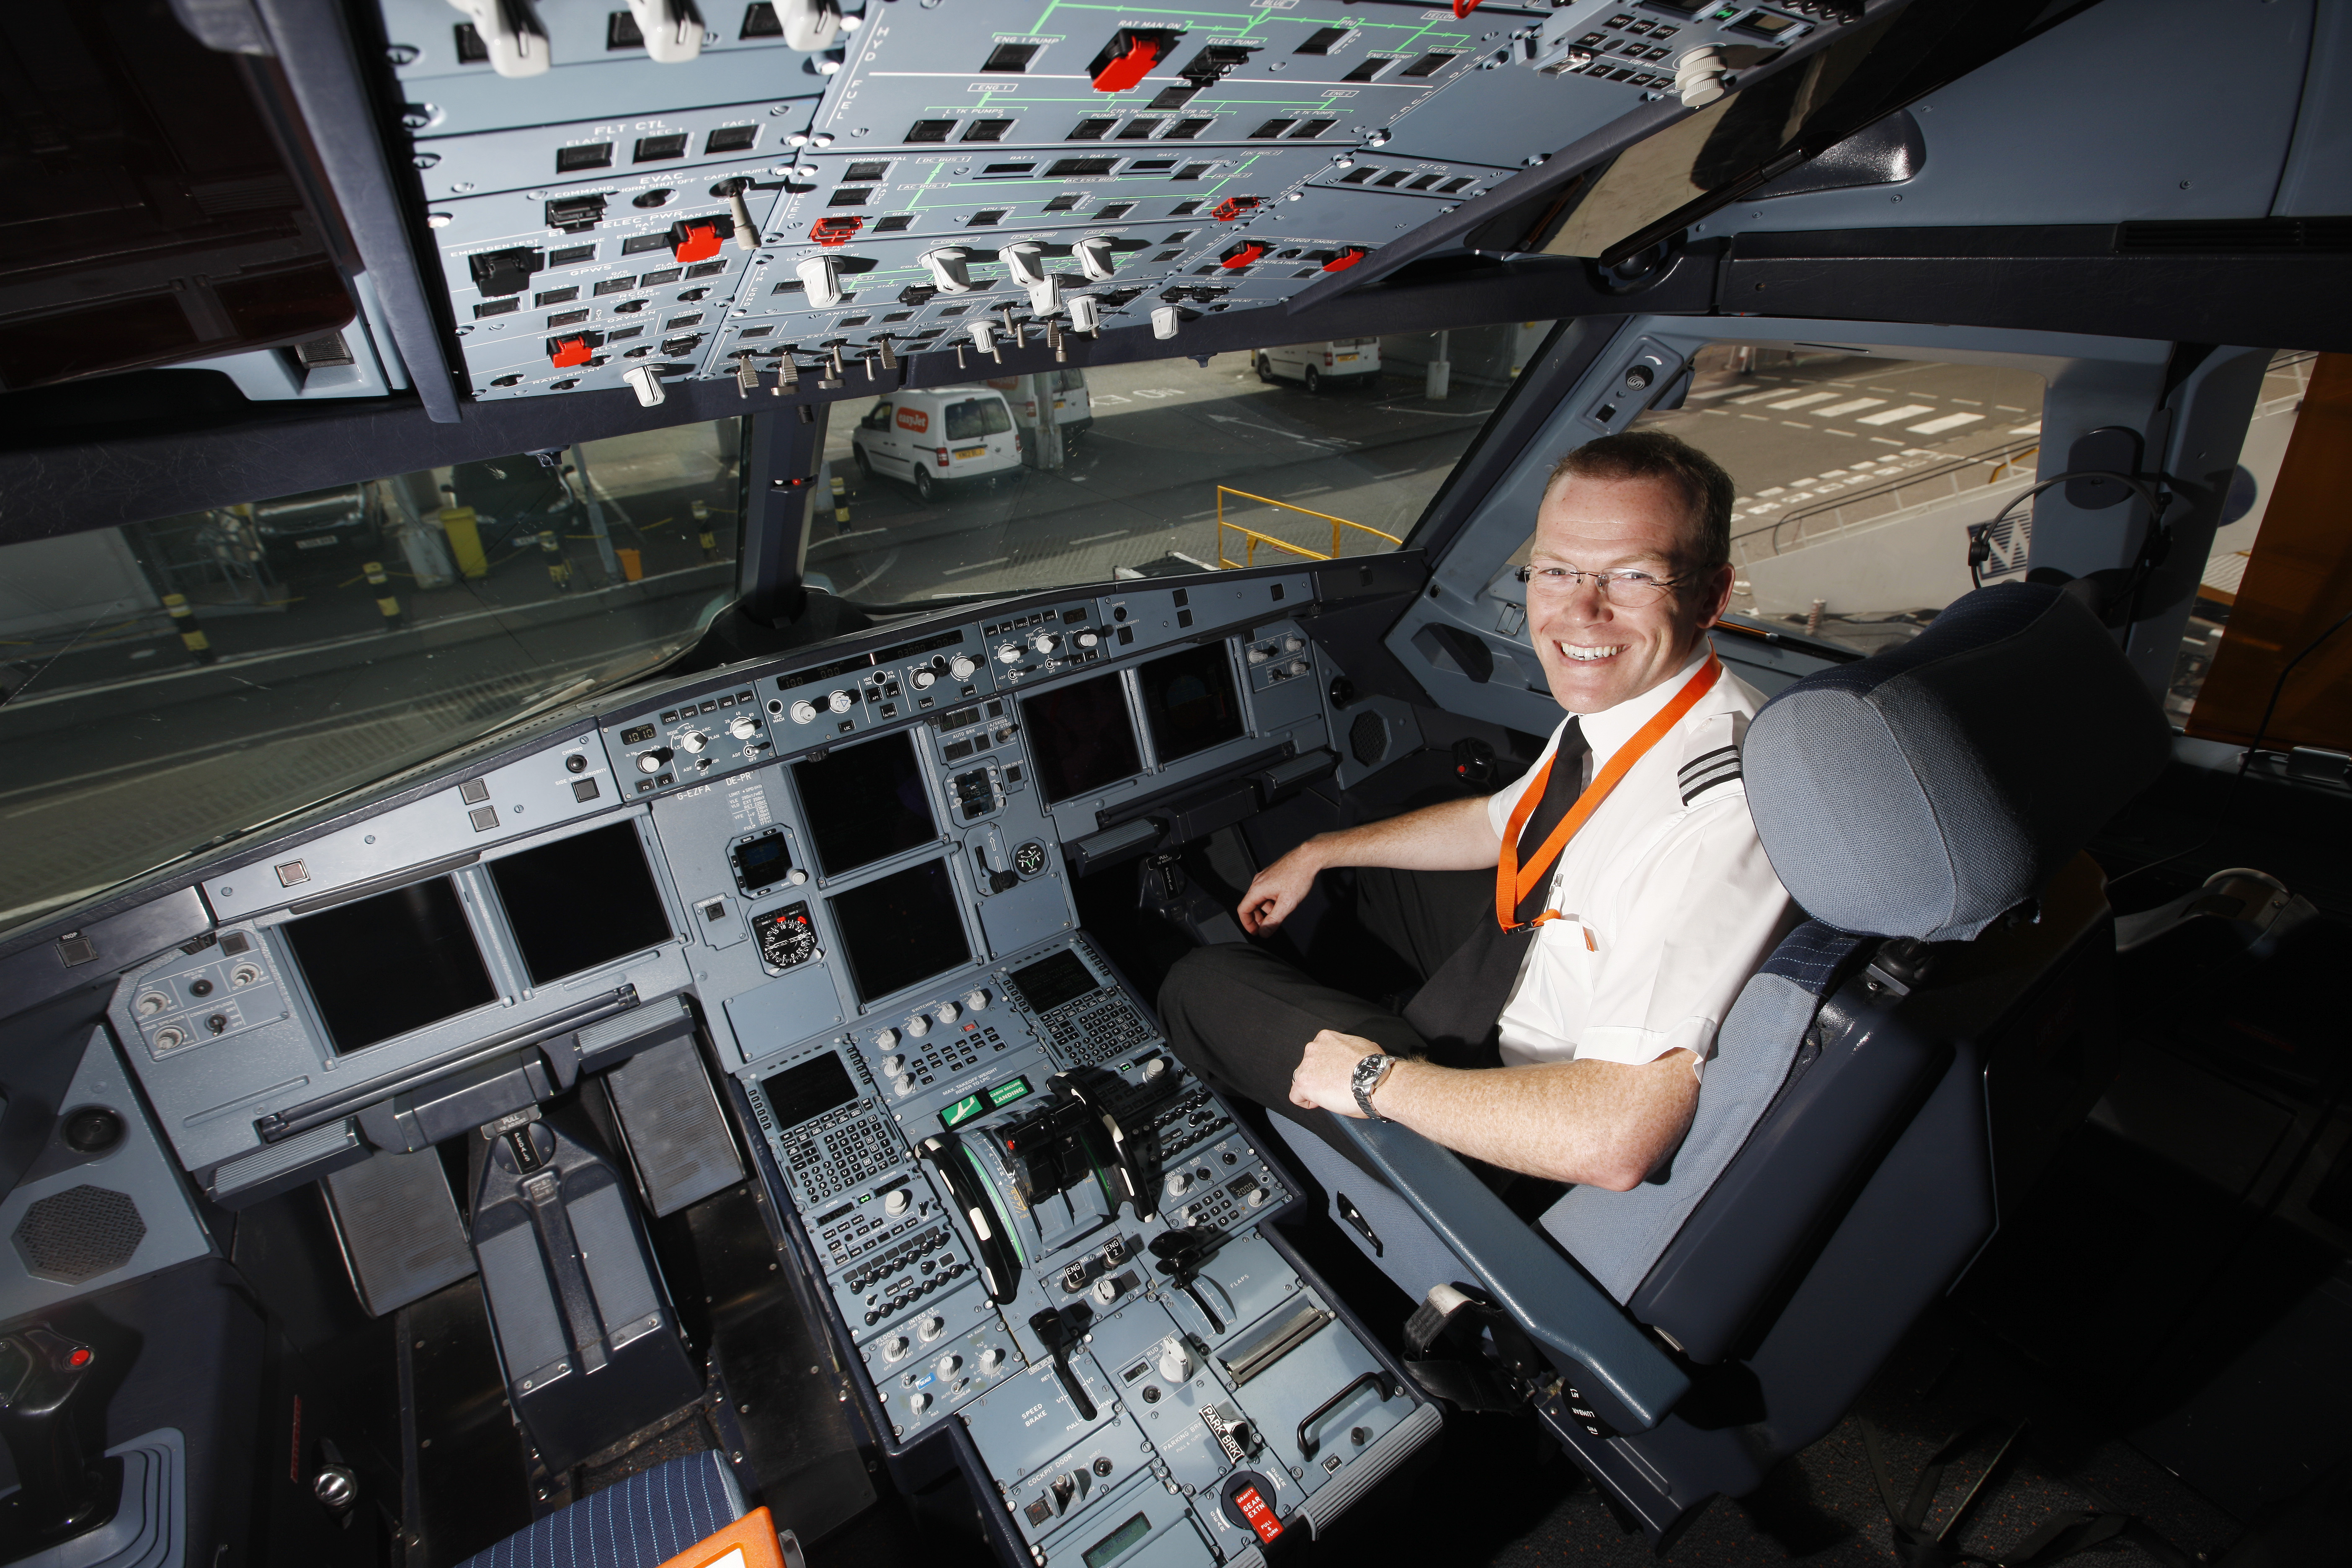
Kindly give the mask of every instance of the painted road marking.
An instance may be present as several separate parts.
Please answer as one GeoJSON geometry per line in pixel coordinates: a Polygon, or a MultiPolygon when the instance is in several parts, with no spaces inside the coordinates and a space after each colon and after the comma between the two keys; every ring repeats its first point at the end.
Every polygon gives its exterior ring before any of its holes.
{"type": "Polygon", "coordinates": [[[1960,412],[1948,415],[1907,427],[1910,434],[1937,435],[1973,423],[1979,422],[1986,416],[1974,413],[1960,412]]]}
{"type": "Polygon", "coordinates": [[[1775,410],[1791,410],[1808,406],[1815,404],[1832,401],[1839,395],[1833,393],[1817,392],[1770,404],[1770,407],[1775,410]]]}
{"type": "Polygon", "coordinates": [[[1875,426],[1884,426],[1934,412],[1933,405],[1909,404],[1863,416],[1857,423],[1875,426]]]}
{"type": "Polygon", "coordinates": [[[1838,403],[1832,406],[1814,410],[1816,416],[1822,417],[1842,417],[1865,409],[1882,406],[1885,400],[1873,397],[1863,397],[1838,403]]]}

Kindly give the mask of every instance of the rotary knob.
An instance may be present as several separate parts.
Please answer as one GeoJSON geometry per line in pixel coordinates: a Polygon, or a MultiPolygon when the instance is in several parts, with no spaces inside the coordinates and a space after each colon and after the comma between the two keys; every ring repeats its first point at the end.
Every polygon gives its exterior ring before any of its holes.
{"type": "Polygon", "coordinates": [[[1172,1195],[1181,1195],[1189,1190],[1192,1181],[1188,1173],[1179,1172],[1171,1175],[1167,1179],[1167,1190],[1172,1195]]]}
{"type": "Polygon", "coordinates": [[[1168,1069],[1168,1063],[1166,1058],[1155,1056],[1145,1064],[1143,1074],[1147,1081],[1160,1078],[1168,1069]]]}
{"type": "Polygon", "coordinates": [[[920,1414],[929,1406],[933,1401],[933,1395],[928,1391],[918,1390],[910,1394],[908,1400],[910,1410],[917,1414],[920,1414]]]}
{"type": "Polygon", "coordinates": [[[1190,1355],[1181,1342],[1171,1339],[1164,1343],[1156,1369],[1162,1381],[1171,1384],[1182,1384],[1190,1380],[1193,1368],[1190,1355]]]}
{"type": "Polygon", "coordinates": [[[1286,668],[1286,674],[1292,678],[1303,678],[1310,673],[1310,666],[1306,660],[1293,660],[1286,668]]]}
{"type": "Polygon", "coordinates": [[[916,1088],[915,1079],[909,1075],[901,1072],[891,1079],[894,1094],[901,1098],[910,1095],[916,1088]]]}
{"type": "Polygon", "coordinates": [[[963,1366],[963,1358],[958,1353],[951,1352],[938,1358],[934,1363],[934,1369],[940,1378],[953,1377],[963,1366]]]}
{"type": "Polygon", "coordinates": [[[142,1016],[152,1016],[164,1011],[169,1005],[169,999],[162,994],[151,992],[140,996],[135,1005],[137,1013],[142,1016]]]}
{"type": "Polygon", "coordinates": [[[884,1201],[884,1208],[887,1215],[893,1216],[903,1215],[911,1205],[911,1197],[906,1189],[898,1188],[887,1194],[884,1201]]]}
{"type": "Polygon", "coordinates": [[[1302,650],[1305,646],[1303,639],[1296,635],[1284,637],[1282,647],[1284,652],[1295,654],[1302,650]]]}
{"type": "Polygon", "coordinates": [[[674,753],[669,748],[656,748],[637,755],[635,764],[638,771],[648,775],[658,773],[673,759],[674,753]]]}
{"type": "Polygon", "coordinates": [[[885,1058],[881,1064],[884,1073],[896,1077],[905,1071],[905,1058],[903,1055],[893,1054],[885,1058]]]}
{"type": "Polygon", "coordinates": [[[941,1025],[953,1025],[961,1016],[961,1010],[955,1002],[946,1002],[938,1005],[935,1010],[938,1020],[941,1025]]]}
{"type": "Polygon", "coordinates": [[[679,744],[684,750],[691,753],[699,753],[709,746],[711,738],[707,734],[698,731],[689,732],[681,738],[679,744]]]}
{"type": "Polygon", "coordinates": [[[1270,650],[1261,647],[1252,647],[1247,651],[1245,657],[1247,662],[1253,666],[1267,662],[1271,657],[1270,650]]]}
{"type": "Polygon", "coordinates": [[[853,705],[854,700],[852,693],[845,689],[837,689],[830,693],[826,700],[826,707],[832,712],[837,714],[848,712],[853,705]]]}
{"type": "MultiPolygon", "coordinates": [[[[877,1032],[873,1042],[876,1048],[886,1051],[890,1050],[898,1042],[897,1030],[886,1027],[877,1032]]],[[[885,1063],[886,1070],[897,1070],[892,1064],[900,1059],[894,1058],[885,1063]]]]}
{"type": "Polygon", "coordinates": [[[1050,655],[1059,644],[1060,638],[1053,633],[1040,632],[1032,637],[1031,646],[1037,654],[1044,655],[1050,655]]]}
{"type": "Polygon", "coordinates": [[[931,1026],[931,1020],[927,1015],[918,1014],[909,1018],[904,1026],[905,1032],[910,1037],[920,1038],[928,1034],[931,1026]]]}
{"type": "Polygon", "coordinates": [[[910,683],[916,690],[927,690],[937,682],[937,674],[927,667],[914,671],[910,678],[910,683]]]}
{"type": "Polygon", "coordinates": [[[926,1317],[919,1323],[917,1331],[919,1338],[925,1343],[932,1342],[943,1335],[947,1326],[943,1317],[935,1313],[926,1317]]]}
{"type": "Polygon", "coordinates": [[[968,680],[978,668],[976,662],[969,657],[959,655],[950,659],[949,669],[950,677],[958,681],[968,680]]]}
{"type": "Polygon", "coordinates": [[[1117,1279],[1111,1276],[1106,1275],[1097,1279],[1091,1287],[1089,1293],[1095,1302],[1101,1307],[1109,1307],[1117,1301],[1121,1293],[1121,1288],[1117,1279]]]}
{"type": "Polygon", "coordinates": [[[991,1346],[982,1350],[979,1358],[978,1366],[981,1373],[992,1374],[1002,1367],[1005,1360],[1005,1352],[1002,1348],[991,1346]]]}
{"type": "Polygon", "coordinates": [[[1098,635],[1092,631],[1082,631],[1076,635],[1075,642],[1081,649],[1090,649],[1098,646],[1099,640],[1098,635]]]}
{"type": "Polygon", "coordinates": [[[730,735],[738,740],[746,740],[756,734],[760,727],[757,720],[748,714],[740,714],[730,721],[727,727],[730,735]]]}
{"type": "Polygon", "coordinates": [[[976,988],[963,994],[961,1002],[967,1012],[978,1013],[989,1006],[992,999],[990,993],[984,989],[976,988]]]}
{"type": "Polygon", "coordinates": [[[795,700],[790,708],[790,715],[795,723],[805,724],[814,721],[818,712],[817,708],[808,700],[795,700]]]}
{"type": "Polygon", "coordinates": [[[894,1363],[905,1358],[912,1349],[911,1342],[904,1333],[892,1336],[883,1346],[883,1352],[887,1362],[894,1363]]]}
{"type": "Polygon", "coordinates": [[[1022,657],[1022,649],[1018,645],[1007,644],[999,649],[997,655],[999,661],[1007,665],[1016,664],[1022,657]]]}

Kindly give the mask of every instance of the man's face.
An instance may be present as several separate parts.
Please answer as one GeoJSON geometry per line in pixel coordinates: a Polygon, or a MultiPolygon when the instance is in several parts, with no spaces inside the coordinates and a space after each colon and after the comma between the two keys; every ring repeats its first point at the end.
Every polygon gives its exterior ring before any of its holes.
{"type": "Polygon", "coordinates": [[[1691,529],[1686,502],[1678,486],[1667,479],[1607,480],[1572,475],[1553,485],[1540,507],[1529,565],[1593,572],[1642,571],[1662,579],[1682,579],[1680,585],[1639,606],[1612,603],[1591,579],[1567,579],[1568,588],[1536,575],[1528,584],[1528,622],[1538,655],[1557,701],[1572,713],[1597,713],[1643,693],[1675,673],[1696,650],[1700,637],[1727,602],[1733,573],[1727,564],[1706,574],[1686,568],[1691,529]]]}

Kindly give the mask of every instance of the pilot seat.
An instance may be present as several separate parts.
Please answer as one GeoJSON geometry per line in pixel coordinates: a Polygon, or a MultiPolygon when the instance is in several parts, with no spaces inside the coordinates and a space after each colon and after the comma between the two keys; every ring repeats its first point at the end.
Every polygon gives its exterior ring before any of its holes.
{"type": "Polygon", "coordinates": [[[1763,847],[1807,919],[1750,978],[1722,1026],[1690,1131],[1660,1169],[1628,1193],[1573,1186],[1530,1226],[1455,1155],[1397,1124],[1336,1118],[1361,1165],[1281,1118],[1273,1122],[1322,1186],[1338,1227],[1421,1306],[1405,1329],[1414,1372],[1432,1391],[1469,1408],[1530,1408],[1661,1551],[1715,1496],[1749,1493],[1777,1463],[1830,1431],[1919,1316],[1959,1279],[2113,1074],[2115,926],[2100,869],[2081,851],[2092,834],[2164,766],[2170,731],[2155,701],[2084,602],[2051,584],[2006,584],[1969,594],[1907,644],[1790,685],[1760,710],[1744,739],[1746,789],[1763,847]]]}

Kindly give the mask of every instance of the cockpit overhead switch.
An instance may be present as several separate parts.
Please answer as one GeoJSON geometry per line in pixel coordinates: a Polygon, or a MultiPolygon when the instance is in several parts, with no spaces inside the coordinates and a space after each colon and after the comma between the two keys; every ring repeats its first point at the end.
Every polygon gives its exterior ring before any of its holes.
{"type": "Polygon", "coordinates": [[[626,0],[644,40],[648,58],[657,63],[684,63],[698,58],[706,26],[692,0],[626,0]]]}
{"type": "Polygon", "coordinates": [[[795,264],[794,272],[803,286],[810,307],[817,309],[830,309],[839,304],[843,298],[838,279],[838,258],[829,255],[806,258],[795,264]]]}
{"type": "Polygon", "coordinates": [[[974,287],[970,279],[968,270],[971,257],[969,251],[960,247],[946,247],[923,253],[919,259],[930,274],[940,291],[953,294],[972,293],[974,287]]]}
{"type": "Polygon", "coordinates": [[[505,78],[525,78],[545,73],[551,62],[547,34],[528,0],[449,0],[453,7],[468,17],[487,51],[495,73],[505,78]]]}

